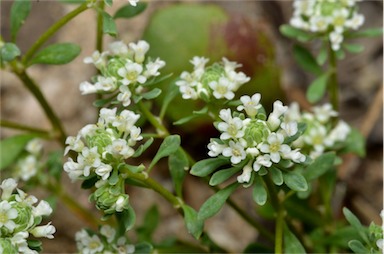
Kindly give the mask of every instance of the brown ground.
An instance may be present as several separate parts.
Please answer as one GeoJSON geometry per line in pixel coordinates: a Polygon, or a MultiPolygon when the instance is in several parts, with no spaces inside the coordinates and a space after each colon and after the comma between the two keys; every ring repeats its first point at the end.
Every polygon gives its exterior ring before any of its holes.
{"type": "MultiPolygon", "coordinates": [[[[339,204],[347,204],[366,223],[372,220],[380,224],[379,213],[383,205],[382,171],[383,167],[382,132],[383,134],[382,117],[382,38],[361,40],[367,50],[356,56],[350,56],[340,64],[341,97],[342,105],[341,111],[342,117],[361,130],[368,137],[366,158],[348,157],[346,165],[342,169],[339,177],[345,181],[339,184],[336,195],[340,200],[339,204]]],[[[91,105],[92,98],[79,95],[78,85],[81,81],[88,80],[94,71],[91,67],[82,63],[82,59],[93,52],[95,33],[94,12],[88,11],[79,16],[57,34],[53,41],[78,43],[82,48],[82,54],[68,65],[57,67],[35,66],[30,69],[29,73],[40,85],[43,92],[64,124],[69,135],[73,135],[87,123],[94,122],[96,111],[91,105]]],[[[285,70],[283,77],[283,87],[288,91],[287,98],[303,101],[303,92],[308,79],[293,62],[289,49],[289,42],[277,34],[277,27],[289,18],[291,11],[290,3],[282,1],[250,1],[232,6],[230,1],[217,3],[230,10],[234,8],[243,15],[252,17],[256,15],[264,18],[270,27],[275,28],[272,35],[278,51],[277,60],[285,70]]],[[[37,102],[25,90],[20,83],[11,73],[1,71],[1,114],[3,119],[17,121],[42,128],[50,128],[49,124],[37,102]]],[[[226,207],[213,219],[209,220],[206,227],[213,238],[223,246],[234,252],[238,251],[258,235],[230,209],[226,207]]],[[[159,204],[162,225],[156,232],[156,239],[160,240],[167,236],[176,235],[189,239],[182,220],[167,203],[150,191],[131,189],[131,201],[138,214],[138,221],[142,220],[142,213],[154,203],[159,204]]],[[[70,10],[72,6],[59,4],[55,1],[34,2],[31,14],[19,36],[20,47],[24,52],[49,25],[70,10]]],[[[66,253],[75,251],[73,236],[75,232],[87,225],[60,203],[52,220],[57,229],[54,241],[47,241],[44,245],[45,253],[66,253]]],[[[129,21],[129,25],[122,22],[118,23],[121,38],[126,41],[132,41],[140,38],[141,33],[154,9],[173,2],[154,1],[145,13],[129,21]]],[[[185,189],[187,202],[197,208],[210,194],[210,189],[201,186],[194,178],[189,177],[185,189]]],[[[365,13],[367,27],[375,27],[382,26],[383,3],[378,1],[369,1],[361,5],[361,12],[365,13]]],[[[67,191],[83,204],[93,210],[93,205],[87,202],[88,194],[81,190],[77,184],[73,184],[65,177],[64,184],[67,191]]],[[[8,39],[9,12],[11,1],[1,1],[1,35],[8,39]]],[[[252,211],[252,202],[248,202],[250,194],[248,189],[237,192],[235,200],[248,210],[252,211]]],[[[156,175],[166,187],[171,184],[163,172],[156,175]]],[[[12,131],[3,128],[0,133],[3,138],[12,134],[12,131]]]]}

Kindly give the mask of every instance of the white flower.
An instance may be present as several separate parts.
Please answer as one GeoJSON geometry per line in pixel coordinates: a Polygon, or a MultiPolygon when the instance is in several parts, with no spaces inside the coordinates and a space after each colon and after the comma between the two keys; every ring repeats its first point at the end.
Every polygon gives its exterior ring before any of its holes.
{"type": "Polygon", "coordinates": [[[93,124],[89,124],[85,126],[79,131],[79,133],[80,137],[87,138],[87,136],[91,136],[95,135],[97,129],[98,129],[97,125],[93,124]]]}
{"type": "Polygon", "coordinates": [[[32,139],[32,140],[28,142],[25,149],[30,153],[36,156],[41,152],[43,145],[42,141],[39,139],[32,139]]]}
{"type": "Polygon", "coordinates": [[[81,82],[79,88],[81,92],[82,95],[90,94],[95,93],[97,92],[97,88],[94,85],[87,81],[83,81],[85,82],[81,82]]]}
{"type": "Polygon", "coordinates": [[[79,136],[74,137],[72,136],[68,136],[66,139],[65,144],[69,145],[65,148],[64,153],[65,156],[69,151],[69,150],[73,150],[74,151],[79,152],[84,148],[84,144],[81,140],[81,137],[79,136]]]}
{"type": "Polygon", "coordinates": [[[134,146],[138,140],[139,141],[143,139],[143,137],[141,135],[141,128],[134,126],[132,128],[131,126],[130,133],[130,137],[128,141],[128,145],[130,146],[134,146]]]}
{"type": "Polygon", "coordinates": [[[294,149],[296,150],[291,150],[290,152],[283,154],[283,158],[292,160],[293,162],[297,163],[301,163],[305,161],[306,159],[305,155],[304,155],[301,153],[300,153],[299,149],[294,149]]]}
{"type": "Polygon", "coordinates": [[[103,163],[95,169],[95,173],[103,178],[101,179],[103,180],[107,180],[110,175],[110,174],[113,169],[111,165],[105,164],[103,163]]]}
{"type": "Polygon", "coordinates": [[[281,157],[280,155],[284,155],[290,153],[291,149],[288,145],[284,144],[283,145],[284,140],[284,136],[282,134],[278,133],[272,133],[268,136],[267,141],[267,143],[263,143],[260,147],[259,149],[264,153],[269,153],[271,159],[274,163],[278,163],[280,161],[281,157]]]}
{"type": "Polygon", "coordinates": [[[227,77],[229,81],[233,83],[234,87],[233,90],[236,90],[242,85],[250,80],[250,77],[247,77],[243,72],[229,71],[230,72],[226,72],[227,77]]]}
{"type": "Polygon", "coordinates": [[[251,163],[248,163],[245,167],[244,165],[243,171],[241,175],[237,177],[237,181],[240,183],[247,183],[249,182],[251,177],[252,169],[251,163]]]}
{"type": "Polygon", "coordinates": [[[134,112],[128,110],[124,110],[119,114],[121,115],[116,116],[113,122],[112,121],[112,126],[116,127],[118,130],[123,132],[127,131],[129,132],[132,127],[140,117],[140,115],[134,113],[134,112]]]}
{"type": "Polygon", "coordinates": [[[117,241],[117,247],[114,248],[118,251],[118,254],[130,254],[135,252],[135,246],[130,244],[126,244],[126,238],[124,237],[120,237],[117,241]]]}
{"type": "Polygon", "coordinates": [[[237,68],[242,66],[243,65],[236,63],[238,62],[233,61],[229,61],[227,58],[223,57],[222,60],[224,64],[224,69],[226,73],[228,73],[235,70],[237,68]]]}
{"type": "Polygon", "coordinates": [[[100,233],[107,238],[107,240],[110,244],[113,241],[116,234],[116,230],[109,225],[103,225],[100,229],[100,233]]]}
{"type": "Polygon", "coordinates": [[[253,170],[256,172],[260,170],[261,166],[270,167],[272,164],[271,159],[269,154],[265,154],[263,155],[259,155],[256,159],[253,164],[253,170]]]}
{"type": "Polygon", "coordinates": [[[212,157],[216,157],[221,154],[224,148],[228,146],[221,144],[220,144],[215,141],[211,141],[208,145],[208,149],[209,149],[208,155],[212,157]]]}
{"type": "Polygon", "coordinates": [[[108,124],[114,122],[116,118],[116,114],[117,108],[110,109],[106,108],[102,108],[99,113],[99,118],[98,122],[104,124],[108,124]]]}
{"type": "Polygon", "coordinates": [[[328,122],[331,117],[334,117],[338,115],[338,113],[332,109],[332,105],[328,103],[325,104],[321,106],[319,106],[313,107],[313,111],[317,120],[322,123],[324,123],[328,122]]]}
{"type": "Polygon", "coordinates": [[[261,96],[258,92],[251,97],[246,95],[245,96],[241,96],[240,99],[243,104],[237,107],[237,110],[240,111],[244,109],[248,116],[252,117],[256,116],[256,115],[258,111],[262,106],[258,103],[260,103],[261,96]]]}
{"type": "Polygon", "coordinates": [[[68,174],[72,181],[77,180],[82,174],[83,176],[83,166],[78,163],[73,161],[70,157],[66,163],[64,163],[63,168],[68,174]]]}
{"type": "Polygon", "coordinates": [[[288,109],[288,107],[283,105],[281,101],[278,100],[274,102],[273,107],[273,112],[271,113],[270,114],[267,121],[269,126],[272,131],[276,130],[280,125],[281,122],[280,118],[288,109]]]}
{"type": "Polygon", "coordinates": [[[338,9],[334,11],[332,15],[333,21],[332,21],[335,31],[339,33],[343,33],[344,29],[344,26],[349,14],[348,9],[342,8],[344,9],[338,9]]]}
{"type": "Polygon", "coordinates": [[[105,66],[106,62],[106,57],[108,54],[108,52],[104,52],[100,54],[100,52],[98,51],[94,51],[96,52],[93,52],[92,56],[88,57],[85,57],[83,61],[86,64],[94,64],[96,68],[100,69],[101,67],[105,66]]]}
{"type": "Polygon", "coordinates": [[[364,22],[365,19],[363,15],[355,13],[352,18],[346,21],[345,25],[349,28],[356,30],[360,27],[361,27],[364,22]]]}
{"type": "Polygon", "coordinates": [[[297,122],[293,122],[293,121],[291,122],[282,122],[280,126],[282,130],[284,130],[285,135],[289,137],[293,136],[297,133],[298,129],[298,127],[297,122]]]}
{"type": "Polygon", "coordinates": [[[118,212],[119,212],[123,211],[126,205],[127,203],[128,205],[128,198],[125,196],[122,195],[118,197],[114,206],[115,206],[115,210],[118,212]]]}
{"type": "Polygon", "coordinates": [[[143,69],[142,65],[137,63],[131,62],[127,62],[124,67],[118,69],[117,74],[123,78],[124,79],[120,80],[124,85],[127,85],[138,82],[141,84],[145,83],[147,79],[145,76],[141,75],[143,69]]]}
{"type": "Polygon", "coordinates": [[[18,217],[18,213],[16,209],[11,207],[11,205],[8,201],[4,200],[0,202],[0,229],[3,227],[7,228],[10,232],[12,232],[16,226],[16,224],[13,220],[18,217]]]}
{"type": "Polygon", "coordinates": [[[212,81],[209,83],[209,87],[213,90],[213,94],[216,99],[220,99],[225,98],[229,100],[233,99],[235,95],[233,91],[235,88],[235,84],[224,77],[220,77],[218,81],[212,81]]]}
{"type": "Polygon", "coordinates": [[[115,139],[117,140],[113,140],[112,144],[106,147],[106,150],[114,156],[117,157],[121,157],[125,159],[129,158],[130,157],[134,154],[134,150],[130,147],[128,145],[126,140],[122,139],[115,139]]]}
{"type": "Polygon", "coordinates": [[[340,120],[334,129],[331,130],[331,131],[325,139],[325,144],[329,147],[333,146],[334,143],[339,141],[343,141],[346,140],[347,137],[351,130],[350,126],[345,122],[341,120],[340,120]]]}
{"type": "Polygon", "coordinates": [[[51,226],[51,222],[46,225],[42,226],[38,226],[34,228],[31,230],[30,231],[31,234],[36,237],[45,237],[51,239],[55,238],[54,237],[53,235],[56,231],[56,229],[52,224],[51,226]]]}
{"type": "Polygon", "coordinates": [[[43,216],[48,216],[52,213],[52,209],[48,202],[44,201],[46,200],[41,200],[37,206],[32,208],[32,213],[34,217],[43,216]]]}
{"type": "Polygon", "coordinates": [[[92,168],[96,168],[100,166],[101,164],[100,156],[97,150],[99,148],[95,147],[92,147],[90,150],[88,147],[84,147],[81,154],[79,154],[77,159],[78,163],[84,167],[83,171],[83,175],[85,176],[89,176],[91,167],[92,168]]]}
{"type": "Polygon", "coordinates": [[[129,43],[129,47],[134,51],[134,56],[135,62],[139,63],[140,64],[144,62],[145,56],[150,47],[148,43],[146,41],[142,40],[141,40],[136,43],[138,44],[133,43],[129,43]]]}
{"type": "Polygon", "coordinates": [[[304,136],[304,141],[308,144],[313,146],[316,152],[322,153],[324,150],[325,149],[324,142],[327,132],[325,127],[323,126],[314,126],[309,130],[308,134],[304,136]]]}
{"type": "Polygon", "coordinates": [[[128,55],[128,47],[124,42],[120,41],[116,41],[109,44],[109,49],[111,53],[111,55],[120,56],[124,57],[124,56],[128,55]]]}
{"type": "Polygon", "coordinates": [[[133,6],[137,6],[137,2],[138,4],[139,0],[128,0],[130,4],[131,5],[133,6]]]}
{"type": "Polygon", "coordinates": [[[144,72],[144,76],[149,77],[153,76],[157,76],[161,74],[160,73],[158,70],[165,66],[165,62],[157,58],[154,62],[150,62],[145,65],[146,69],[144,72]]]}
{"type": "Polygon", "coordinates": [[[192,63],[194,67],[194,72],[196,76],[196,78],[200,78],[202,74],[203,74],[205,69],[205,65],[209,62],[209,59],[204,57],[202,57],[194,56],[190,61],[190,63],[192,63]]]}
{"type": "Polygon", "coordinates": [[[33,155],[28,155],[28,156],[21,160],[19,160],[18,165],[20,170],[19,174],[22,180],[25,181],[29,180],[32,177],[37,174],[37,162],[38,164],[36,157],[33,155]]]}
{"type": "Polygon", "coordinates": [[[120,92],[117,97],[117,100],[121,102],[122,102],[123,106],[127,107],[128,106],[131,104],[131,98],[132,94],[128,87],[123,85],[119,87],[120,92]]]}
{"type": "Polygon", "coordinates": [[[84,229],[82,231],[78,232],[77,232],[75,236],[78,248],[82,254],[94,254],[102,252],[104,248],[104,246],[100,239],[96,234],[91,237],[88,234],[84,229]]]}
{"type": "Polygon", "coordinates": [[[312,16],[309,21],[310,23],[310,30],[313,32],[321,32],[327,30],[328,26],[330,22],[330,20],[328,17],[318,16],[312,16]]]}
{"type": "Polygon", "coordinates": [[[245,159],[246,155],[245,150],[244,152],[244,147],[241,143],[237,142],[236,143],[231,140],[230,142],[229,140],[229,147],[224,148],[222,154],[227,157],[231,157],[231,159],[230,159],[232,164],[237,164],[241,161],[245,159]]]}
{"type": "Polygon", "coordinates": [[[117,89],[116,79],[112,77],[97,76],[97,82],[94,84],[95,88],[99,91],[111,92],[117,89]]]}
{"type": "Polygon", "coordinates": [[[381,250],[383,250],[384,248],[384,239],[378,239],[376,242],[376,246],[381,250]]]}
{"type": "Polygon", "coordinates": [[[176,84],[177,85],[179,86],[180,93],[182,94],[182,98],[185,99],[191,99],[196,100],[198,97],[198,95],[195,89],[188,85],[180,85],[183,84],[179,81],[177,81],[176,84]]]}
{"type": "Polygon", "coordinates": [[[239,118],[237,117],[229,119],[230,120],[226,122],[220,122],[218,125],[218,129],[223,133],[220,135],[220,139],[225,140],[232,138],[240,138],[244,136],[244,131],[242,130],[243,126],[243,121],[239,118]]]}
{"type": "Polygon", "coordinates": [[[3,180],[0,186],[0,187],[2,190],[2,192],[1,199],[6,200],[11,196],[13,191],[14,191],[17,186],[17,183],[15,179],[11,178],[6,178],[8,179],[3,180]]]}
{"type": "Polygon", "coordinates": [[[18,194],[15,196],[15,200],[18,202],[23,203],[29,206],[31,206],[37,202],[38,200],[35,196],[31,195],[27,195],[25,192],[20,189],[17,189],[18,194]]]}
{"type": "Polygon", "coordinates": [[[339,50],[340,48],[340,44],[342,43],[343,39],[343,35],[340,33],[335,31],[335,32],[330,33],[329,38],[332,45],[332,49],[335,51],[339,50]]]}

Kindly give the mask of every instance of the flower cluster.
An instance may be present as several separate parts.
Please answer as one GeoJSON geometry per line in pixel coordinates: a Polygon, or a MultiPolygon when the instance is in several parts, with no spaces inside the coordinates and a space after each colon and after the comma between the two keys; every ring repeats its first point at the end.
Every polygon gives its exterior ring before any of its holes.
{"type": "Polygon", "coordinates": [[[12,173],[12,177],[15,179],[20,179],[24,181],[28,181],[28,180],[36,175],[38,171],[41,166],[39,162],[39,158],[41,158],[43,145],[41,140],[39,139],[32,139],[32,140],[28,142],[25,148],[25,153],[18,159],[14,169],[12,173]]]}
{"type": "Polygon", "coordinates": [[[42,200],[36,205],[35,204],[39,201],[35,196],[29,195],[17,188],[17,194],[13,193],[17,186],[17,182],[12,178],[9,178],[2,181],[0,188],[2,192],[0,202],[0,253],[38,253],[40,245],[33,246],[29,246],[28,238],[31,233],[35,238],[44,237],[51,239],[55,237],[53,235],[56,230],[54,226],[49,223],[46,225],[38,226],[41,222],[43,216],[48,216],[52,213],[52,209],[46,201],[42,200]]]}
{"type": "Polygon", "coordinates": [[[333,127],[332,118],[338,116],[337,112],[333,110],[331,104],[328,103],[321,106],[316,106],[312,108],[312,112],[305,112],[301,113],[297,103],[292,103],[289,107],[287,114],[285,114],[285,121],[297,121],[306,123],[307,127],[303,135],[293,142],[293,146],[300,149],[310,155],[313,160],[328,150],[334,150],[342,144],[347,138],[352,128],[343,120],[339,120],[336,126],[333,127]]]}
{"type": "Polygon", "coordinates": [[[80,84],[80,90],[82,94],[100,93],[101,94],[111,94],[112,99],[116,97],[118,102],[125,106],[129,106],[131,103],[132,96],[139,95],[145,91],[145,85],[150,79],[160,75],[159,69],[165,66],[165,62],[158,58],[153,61],[146,56],[150,46],[146,41],[141,40],[136,43],[130,43],[127,45],[121,41],[112,42],[109,46],[109,50],[104,52],[95,51],[91,56],[84,59],[84,63],[93,64],[99,71],[101,73],[93,78],[93,83],[85,81],[80,84]]]}
{"type": "Polygon", "coordinates": [[[231,165],[244,165],[242,174],[236,178],[239,183],[246,183],[251,182],[252,172],[259,172],[259,174],[264,174],[266,169],[276,164],[284,162],[284,167],[290,167],[295,163],[303,163],[307,158],[297,149],[292,149],[292,142],[300,135],[298,122],[294,121],[285,121],[284,116],[289,108],[278,101],[274,102],[273,108],[273,112],[269,114],[268,119],[263,112],[262,107],[259,103],[261,98],[260,94],[254,94],[252,97],[243,95],[240,99],[243,104],[237,107],[237,111],[245,110],[245,115],[239,112],[233,112],[229,109],[225,109],[221,110],[219,116],[223,122],[216,123],[216,128],[221,132],[220,139],[212,139],[208,146],[209,152],[209,156],[214,157],[221,155],[230,158],[231,165]]]}
{"type": "Polygon", "coordinates": [[[308,31],[318,33],[322,33],[327,34],[332,45],[332,49],[336,51],[339,50],[340,46],[343,41],[343,33],[348,30],[352,29],[355,30],[362,26],[364,22],[364,16],[358,13],[356,3],[358,0],[295,0],[293,4],[294,8],[294,13],[290,23],[294,27],[308,31]]]}
{"type": "Polygon", "coordinates": [[[186,71],[182,72],[180,78],[176,83],[182,95],[183,99],[191,99],[195,100],[200,98],[208,102],[212,96],[217,99],[225,99],[229,100],[233,99],[238,88],[251,79],[242,72],[237,72],[234,70],[242,65],[229,61],[224,57],[220,63],[214,63],[213,65],[206,67],[205,65],[208,63],[209,59],[195,56],[190,62],[194,65],[194,71],[190,73],[186,71]]]}
{"type": "Polygon", "coordinates": [[[71,149],[77,153],[77,159],[75,162],[71,157],[64,165],[64,169],[72,180],[80,179],[82,180],[95,179],[97,189],[92,198],[95,199],[97,207],[107,213],[120,212],[128,207],[128,195],[125,194],[124,187],[124,180],[119,170],[125,164],[125,160],[135,155],[134,147],[138,141],[142,140],[141,129],[135,125],[140,116],[128,110],[122,110],[119,114],[116,108],[112,109],[102,108],[100,111],[98,123],[87,125],[80,130],[77,136],[69,136],[66,141],[67,146],[64,153],[67,154],[71,149]]]}
{"type": "Polygon", "coordinates": [[[135,245],[129,244],[127,238],[123,236],[117,238],[115,229],[108,225],[103,225],[100,229],[98,234],[89,230],[82,229],[82,230],[76,233],[75,237],[77,248],[80,253],[88,254],[95,253],[108,253],[127,254],[134,253],[135,249],[135,245]]]}

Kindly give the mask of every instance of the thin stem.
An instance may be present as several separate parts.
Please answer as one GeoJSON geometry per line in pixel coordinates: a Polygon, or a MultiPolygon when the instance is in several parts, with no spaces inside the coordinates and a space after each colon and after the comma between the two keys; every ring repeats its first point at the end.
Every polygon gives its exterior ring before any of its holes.
{"type": "Polygon", "coordinates": [[[164,137],[169,135],[169,133],[166,127],[162,124],[160,119],[154,116],[143,103],[141,100],[140,102],[136,103],[143,114],[148,120],[156,129],[160,136],[164,137]]]}
{"type": "Polygon", "coordinates": [[[338,88],[337,69],[337,63],[336,54],[333,50],[329,44],[328,52],[329,56],[329,63],[331,70],[330,69],[331,72],[328,84],[328,91],[330,96],[330,100],[334,110],[337,111],[339,110],[339,101],[338,88]]]}
{"type": "Polygon", "coordinates": [[[55,113],[51,107],[41,91],[35,82],[29,76],[25,71],[26,70],[18,71],[18,70],[14,68],[14,72],[27,88],[34,96],[40,104],[53,127],[54,131],[54,135],[53,135],[60,143],[64,144],[65,142],[66,136],[67,136],[60,120],[55,113]]]}
{"type": "Polygon", "coordinates": [[[275,252],[273,253],[283,253],[283,237],[284,217],[285,215],[283,206],[282,205],[282,200],[284,200],[284,198],[280,199],[277,192],[274,184],[270,178],[268,174],[265,178],[264,176],[263,179],[267,186],[267,188],[269,192],[272,205],[277,213],[275,232],[275,252]]]}
{"type": "Polygon", "coordinates": [[[5,120],[0,120],[0,126],[13,129],[24,131],[31,132],[38,135],[42,137],[49,138],[52,136],[50,132],[47,130],[42,129],[25,125],[9,121],[5,120]]]}
{"type": "MultiPolygon", "coordinates": [[[[96,40],[96,50],[100,52],[100,54],[103,50],[103,16],[102,11],[98,11],[97,14],[97,21],[96,40]]],[[[98,6],[101,9],[99,10],[103,10],[105,6],[105,5],[104,1],[99,1],[98,6]]]]}
{"type": "Polygon", "coordinates": [[[83,3],[82,5],[70,12],[64,16],[50,27],[41,37],[36,40],[36,41],[28,51],[27,51],[22,60],[22,63],[25,65],[42,45],[54,34],[62,27],[66,24],[72,19],[82,12],[88,9],[87,3],[83,3]]]}

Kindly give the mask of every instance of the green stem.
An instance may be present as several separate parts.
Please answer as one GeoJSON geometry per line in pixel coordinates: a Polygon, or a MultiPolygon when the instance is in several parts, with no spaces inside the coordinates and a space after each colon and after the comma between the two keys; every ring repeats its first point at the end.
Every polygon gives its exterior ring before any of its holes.
{"type": "Polygon", "coordinates": [[[330,98],[330,100],[334,110],[337,111],[339,110],[339,101],[338,88],[337,69],[337,63],[336,54],[329,44],[328,52],[329,56],[330,73],[331,72],[328,84],[328,90],[330,98]]]}
{"type": "Polygon", "coordinates": [[[31,132],[40,136],[44,138],[50,138],[52,137],[51,133],[47,130],[42,129],[25,125],[9,121],[5,120],[0,120],[0,126],[13,129],[24,131],[31,132]]]}
{"type": "Polygon", "coordinates": [[[269,192],[272,205],[277,213],[276,217],[275,238],[275,249],[274,253],[283,253],[283,236],[284,218],[285,214],[283,205],[282,204],[282,200],[284,200],[284,198],[279,198],[279,196],[277,192],[274,184],[271,179],[269,175],[265,176],[267,177],[263,177],[263,179],[266,185],[269,192]]]}
{"type": "MultiPolygon", "coordinates": [[[[98,11],[97,14],[97,21],[96,40],[96,50],[100,52],[100,54],[103,50],[103,16],[102,11],[98,11]]],[[[99,10],[104,10],[105,5],[104,1],[99,1],[98,6],[101,9],[99,10]]]]}
{"type": "Polygon", "coordinates": [[[14,72],[27,88],[34,96],[37,100],[43,109],[45,113],[52,125],[54,130],[53,137],[55,137],[60,143],[64,144],[67,136],[60,120],[55,113],[51,107],[41,91],[35,82],[29,76],[26,72],[25,70],[17,70],[14,65],[14,72]]]}
{"type": "Polygon", "coordinates": [[[27,51],[22,60],[22,63],[25,65],[34,55],[39,48],[54,34],[62,27],[66,24],[72,19],[82,12],[88,9],[87,3],[83,3],[82,5],[70,12],[64,16],[50,27],[41,37],[36,40],[36,41],[28,51],[27,51]]]}
{"type": "Polygon", "coordinates": [[[137,103],[137,104],[140,110],[147,119],[156,129],[160,136],[165,137],[169,135],[169,133],[166,127],[162,124],[160,119],[154,116],[143,103],[142,101],[141,101],[137,103]]]}

